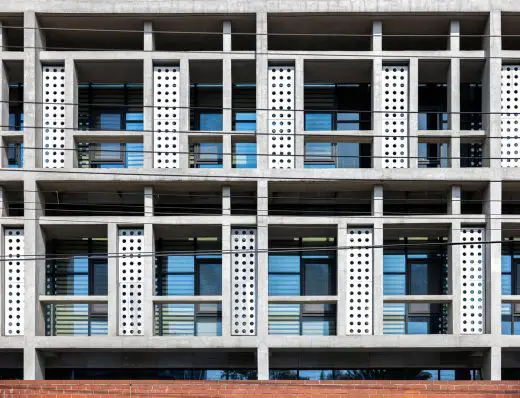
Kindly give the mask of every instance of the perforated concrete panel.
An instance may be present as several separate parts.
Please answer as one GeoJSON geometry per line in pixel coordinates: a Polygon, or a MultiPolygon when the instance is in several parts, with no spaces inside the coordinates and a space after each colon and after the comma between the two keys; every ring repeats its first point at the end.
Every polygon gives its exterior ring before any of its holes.
{"type": "Polygon", "coordinates": [[[256,229],[232,229],[231,241],[232,255],[232,289],[231,334],[239,336],[251,336],[256,334],[256,229]]]}
{"type": "Polygon", "coordinates": [[[485,232],[483,228],[463,228],[461,231],[461,239],[462,243],[461,252],[461,295],[460,328],[462,334],[480,334],[484,333],[484,321],[485,263],[484,240],[485,232]]]}
{"type": "Polygon", "coordinates": [[[382,151],[382,162],[383,168],[404,168],[408,167],[408,112],[409,92],[408,88],[409,72],[408,66],[383,66],[383,111],[382,120],[383,124],[382,151]]]}
{"type": "Polygon", "coordinates": [[[295,70],[294,66],[270,66],[268,71],[269,87],[268,101],[270,110],[268,119],[269,127],[269,167],[283,169],[294,168],[294,122],[294,111],[295,93],[294,88],[295,70]]]}
{"type": "Polygon", "coordinates": [[[346,289],[347,326],[346,335],[368,335],[372,334],[373,292],[373,228],[347,228],[348,241],[346,275],[347,286],[346,289]]]}
{"type": "Polygon", "coordinates": [[[42,107],[43,111],[42,119],[43,127],[43,168],[63,168],[65,160],[65,70],[64,66],[58,66],[43,66],[42,74],[43,84],[43,93],[42,97],[43,103],[42,107]]]}
{"type": "Polygon", "coordinates": [[[24,334],[24,262],[23,258],[24,254],[24,229],[5,229],[4,246],[4,252],[6,261],[4,263],[4,284],[5,288],[4,292],[5,314],[5,335],[10,336],[19,336],[24,334]]]}
{"type": "Polygon", "coordinates": [[[154,158],[154,168],[179,168],[179,132],[178,132],[180,120],[179,111],[179,92],[180,70],[179,66],[169,65],[171,66],[154,66],[154,120],[153,124],[154,158]]]}
{"type": "Polygon", "coordinates": [[[520,167],[520,138],[519,134],[520,114],[520,96],[519,92],[520,72],[520,65],[507,65],[502,66],[501,79],[501,163],[502,167],[520,167]]]}
{"type": "Polygon", "coordinates": [[[143,335],[143,262],[142,254],[144,250],[144,244],[143,229],[119,229],[118,250],[118,267],[119,289],[119,335],[143,335]]]}

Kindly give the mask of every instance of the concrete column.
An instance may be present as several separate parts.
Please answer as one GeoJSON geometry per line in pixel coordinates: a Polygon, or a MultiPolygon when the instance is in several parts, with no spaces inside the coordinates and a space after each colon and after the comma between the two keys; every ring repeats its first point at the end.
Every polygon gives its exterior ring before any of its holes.
{"type": "Polygon", "coordinates": [[[461,187],[459,186],[451,186],[450,195],[448,205],[448,214],[455,215],[460,215],[461,213],[461,187]]]}
{"type": "Polygon", "coordinates": [[[118,336],[118,259],[117,255],[118,251],[118,228],[116,223],[109,223],[107,226],[107,241],[108,253],[113,253],[108,258],[107,265],[108,263],[108,336],[118,336]]]}
{"type": "Polygon", "coordinates": [[[337,307],[337,326],[336,330],[338,336],[342,336],[346,335],[347,327],[346,328],[347,318],[347,301],[346,294],[347,280],[346,276],[348,259],[347,250],[346,248],[349,244],[347,234],[347,220],[343,218],[339,221],[337,228],[337,244],[338,248],[337,253],[337,294],[338,298],[337,307]]]}
{"type": "Polygon", "coordinates": [[[144,35],[143,40],[143,49],[146,53],[147,52],[155,51],[155,38],[153,30],[153,23],[149,21],[145,22],[144,21],[143,31],[144,35]]]}
{"type": "Polygon", "coordinates": [[[371,49],[375,52],[382,51],[382,21],[373,21],[372,24],[372,38],[371,49]]]}
{"type": "Polygon", "coordinates": [[[295,146],[294,150],[295,156],[295,167],[298,169],[304,169],[304,158],[305,150],[304,145],[305,139],[303,134],[304,130],[304,88],[304,59],[300,57],[295,59],[295,85],[294,89],[295,99],[294,107],[295,111],[295,124],[294,128],[295,138],[295,146]]]}
{"type": "Polygon", "coordinates": [[[409,61],[409,112],[408,116],[409,134],[409,162],[408,164],[410,168],[418,168],[418,106],[419,97],[418,93],[419,77],[419,63],[418,58],[411,58],[409,61]]]}
{"type": "Polygon", "coordinates": [[[374,135],[372,149],[372,153],[373,157],[372,162],[372,167],[376,169],[381,169],[383,164],[383,139],[382,135],[384,134],[383,123],[383,117],[382,113],[383,107],[382,101],[383,91],[383,64],[381,58],[374,58],[372,69],[372,128],[374,135]]]}
{"type": "Polygon", "coordinates": [[[231,133],[232,129],[232,63],[230,55],[225,55],[223,61],[223,74],[222,78],[223,84],[223,107],[222,111],[223,115],[223,131],[222,135],[223,147],[223,169],[232,169],[232,137],[231,133]]]}
{"type": "Polygon", "coordinates": [[[448,292],[454,296],[450,310],[448,333],[459,335],[461,332],[461,312],[460,312],[462,304],[461,299],[461,224],[459,220],[455,220],[451,222],[450,239],[450,243],[454,243],[448,246],[448,292]]]}
{"type": "Polygon", "coordinates": [[[179,113],[180,117],[179,142],[179,168],[184,169],[189,168],[189,142],[188,133],[190,129],[190,84],[189,61],[188,57],[182,57],[179,64],[180,68],[179,100],[180,106],[179,113]]]}
{"type": "Polygon", "coordinates": [[[449,38],[448,49],[451,51],[459,51],[460,49],[460,24],[458,20],[454,20],[450,21],[450,34],[449,38]]]}
{"type": "Polygon", "coordinates": [[[223,83],[223,133],[222,137],[223,141],[223,169],[232,169],[232,149],[231,134],[228,133],[232,131],[232,64],[230,52],[232,51],[232,26],[230,21],[225,21],[223,24],[223,50],[224,54],[223,63],[223,75],[222,79],[223,83]]]}
{"type": "Polygon", "coordinates": [[[66,102],[65,111],[65,167],[67,169],[77,167],[76,143],[73,137],[73,133],[78,127],[78,103],[79,99],[78,94],[78,83],[77,72],[75,62],[72,58],[67,58],[65,61],[65,104],[66,102]]]}
{"type": "Polygon", "coordinates": [[[257,112],[256,110],[257,121],[256,125],[257,137],[257,164],[257,169],[267,169],[269,165],[267,153],[269,153],[268,136],[269,129],[267,124],[268,118],[268,113],[266,110],[268,106],[268,63],[267,52],[268,48],[267,35],[267,12],[260,12],[256,14],[256,30],[257,34],[256,39],[256,102],[257,112]]]}
{"type": "Polygon", "coordinates": [[[231,316],[231,304],[232,306],[231,292],[231,225],[226,222],[222,224],[222,299],[222,336],[227,337],[231,337],[231,325],[232,321],[231,316]]]}
{"type": "Polygon", "coordinates": [[[484,353],[484,364],[482,368],[482,372],[484,380],[492,380],[496,381],[501,380],[502,361],[501,354],[501,347],[497,346],[492,346],[488,351],[484,353]]]}
{"type": "Polygon", "coordinates": [[[373,243],[374,247],[373,252],[373,335],[383,335],[383,270],[383,245],[384,241],[383,220],[379,218],[374,219],[373,243]]]}
{"type": "Polygon", "coordinates": [[[148,217],[154,216],[154,200],[153,187],[145,187],[144,190],[144,215],[148,217]]]}
{"type": "Polygon", "coordinates": [[[154,335],[154,314],[153,297],[155,293],[155,247],[154,226],[150,223],[146,223],[144,226],[144,250],[143,263],[144,267],[143,272],[143,280],[144,284],[143,288],[143,327],[143,335],[150,337],[154,335]]]}
{"type": "Polygon", "coordinates": [[[5,189],[2,187],[0,187],[0,217],[4,217],[8,216],[8,205],[7,198],[5,194],[5,189]]]}
{"type": "Polygon", "coordinates": [[[257,265],[257,286],[259,287],[257,291],[257,332],[260,342],[265,344],[268,334],[268,251],[268,223],[267,219],[268,203],[268,184],[267,180],[258,180],[257,185],[257,265]]]}
{"type": "Polygon", "coordinates": [[[4,28],[4,26],[3,22],[0,22],[0,51],[6,51],[7,49],[7,43],[6,28],[4,28]]]}
{"type": "Polygon", "coordinates": [[[375,217],[379,218],[383,216],[383,186],[381,185],[376,185],[373,187],[372,198],[372,215],[375,217]]]}
{"type": "Polygon", "coordinates": [[[491,181],[486,189],[484,210],[486,215],[486,227],[485,240],[493,243],[487,244],[485,248],[485,266],[486,284],[485,288],[486,310],[485,316],[486,328],[486,332],[494,335],[498,338],[501,334],[501,246],[500,242],[502,238],[501,230],[502,226],[500,218],[501,210],[502,188],[501,182],[497,181],[491,181]]]}
{"type": "MultiPolygon", "coordinates": [[[[8,131],[9,119],[9,77],[6,70],[4,62],[0,62],[0,125],[0,129],[4,131],[8,131]]],[[[6,162],[3,162],[3,159],[0,159],[2,161],[1,166],[5,167],[6,162]]]]}
{"type": "Polygon", "coordinates": [[[41,165],[42,153],[42,149],[36,149],[42,147],[42,138],[41,129],[35,128],[42,125],[41,105],[37,105],[42,102],[42,73],[39,54],[41,49],[44,45],[44,37],[40,31],[36,15],[34,11],[28,11],[24,13],[24,76],[24,126],[24,142],[25,146],[24,151],[24,168],[33,168],[41,165]]]}
{"type": "Polygon", "coordinates": [[[450,71],[448,85],[448,105],[450,129],[453,133],[450,144],[449,152],[450,160],[450,166],[453,168],[460,168],[460,59],[452,57],[450,65],[450,71]]]}
{"type": "Polygon", "coordinates": [[[264,344],[260,344],[257,350],[257,376],[258,380],[269,380],[269,350],[268,346],[264,344]]]}
{"type": "Polygon", "coordinates": [[[41,380],[45,379],[45,360],[42,353],[33,346],[25,346],[23,355],[24,371],[24,380],[41,380]]]}
{"type": "Polygon", "coordinates": [[[29,339],[35,336],[45,336],[45,316],[39,301],[39,296],[45,294],[46,275],[45,274],[45,259],[41,257],[46,253],[45,246],[45,240],[42,229],[39,224],[39,218],[43,213],[44,201],[39,191],[38,186],[34,179],[26,176],[24,183],[24,201],[25,205],[24,212],[24,251],[27,258],[24,263],[25,268],[24,275],[25,294],[24,315],[24,336],[29,339]]]}
{"type": "Polygon", "coordinates": [[[222,187],[222,215],[231,215],[231,187],[229,186],[226,186],[222,187]]]}
{"type": "Polygon", "coordinates": [[[484,48],[486,56],[486,61],[483,73],[482,91],[483,105],[483,127],[487,135],[488,139],[483,148],[483,167],[501,168],[501,124],[500,122],[501,100],[501,13],[497,10],[492,10],[489,15],[489,18],[485,33],[488,37],[484,37],[484,48]]]}
{"type": "Polygon", "coordinates": [[[154,85],[153,78],[153,58],[145,58],[143,61],[143,131],[144,164],[143,164],[145,169],[149,169],[153,168],[154,156],[154,135],[153,128],[154,130],[153,117],[154,110],[153,85],[154,85]]]}

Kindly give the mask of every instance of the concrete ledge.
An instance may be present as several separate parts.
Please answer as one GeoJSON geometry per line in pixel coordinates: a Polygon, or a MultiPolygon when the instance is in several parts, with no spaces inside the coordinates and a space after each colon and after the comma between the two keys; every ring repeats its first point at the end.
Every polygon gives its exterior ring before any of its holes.
{"type": "Polygon", "coordinates": [[[153,296],[152,301],[156,304],[179,303],[218,303],[222,302],[222,296],[153,296]]]}
{"type": "Polygon", "coordinates": [[[505,303],[520,303],[520,295],[502,295],[502,302],[505,303]]]}
{"type": "Polygon", "coordinates": [[[83,303],[87,304],[106,303],[108,302],[108,296],[70,296],[72,295],[62,296],[40,295],[38,300],[42,303],[49,304],[64,304],[71,303],[78,304],[83,303]]]}
{"type": "Polygon", "coordinates": [[[383,297],[383,301],[389,303],[451,303],[453,299],[453,295],[408,295],[404,296],[400,295],[387,295],[383,297]]]}
{"type": "Polygon", "coordinates": [[[269,303],[274,303],[278,304],[287,303],[315,303],[326,304],[330,303],[333,304],[338,302],[338,296],[269,296],[268,299],[269,303]]]}

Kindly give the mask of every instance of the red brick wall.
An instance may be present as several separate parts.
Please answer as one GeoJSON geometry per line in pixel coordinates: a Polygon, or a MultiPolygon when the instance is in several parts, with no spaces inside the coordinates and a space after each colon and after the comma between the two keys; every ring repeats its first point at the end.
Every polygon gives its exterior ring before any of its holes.
{"type": "Polygon", "coordinates": [[[490,382],[486,381],[472,382],[463,381],[447,382],[397,381],[247,381],[126,381],[48,381],[0,381],[0,397],[24,397],[46,396],[55,398],[82,397],[148,397],[235,398],[278,397],[301,398],[336,398],[340,397],[383,398],[413,397],[418,398],[432,397],[485,398],[497,397],[504,398],[520,398],[520,381],[508,382],[490,382]]]}

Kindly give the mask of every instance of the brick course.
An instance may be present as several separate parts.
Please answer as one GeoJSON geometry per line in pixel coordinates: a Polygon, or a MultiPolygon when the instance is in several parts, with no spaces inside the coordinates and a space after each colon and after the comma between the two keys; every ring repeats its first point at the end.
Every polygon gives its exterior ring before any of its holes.
{"type": "Polygon", "coordinates": [[[493,397],[508,398],[520,398],[520,381],[503,381],[499,382],[479,381],[430,382],[426,381],[94,381],[47,381],[0,381],[0,397],[28,397],[41,396],[57,398],[104,397],[157,397],[226,398],[264,398],[271,397],[304,398],[336,398],[343,397],[366,398],[438,398],[442,396],[452,396],[460,398],[489,398],[493,397]]]}

